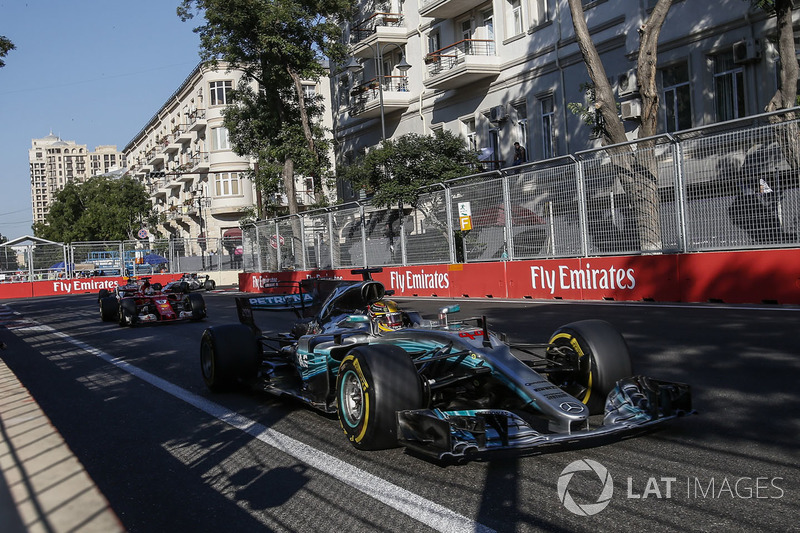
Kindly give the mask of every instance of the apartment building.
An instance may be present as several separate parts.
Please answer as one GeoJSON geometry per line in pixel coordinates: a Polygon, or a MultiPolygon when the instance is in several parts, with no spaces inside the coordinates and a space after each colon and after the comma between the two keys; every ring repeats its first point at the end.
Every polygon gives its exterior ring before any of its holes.
{"type": "Polygon", "coordinates": [[[73,141],[65,141],[51,133],[40,139],[32,139],[29,157],[33,222],[44,222],[54,199],[54,195],[69,182],[82,182],[91,177],[120,170],[126,166],[125,155],[114,145],[97,146],[94,151],[89,151],[86,145],[80,145],[73,141]]]}
{"type": "MultiPolygon", "coordinates": [[[[136,136],[123,149],[128,161],[130,174],[143,182],[149,191],[159,222],[155,230],[162,238],[203,238],[215,239],[240,235],[238,222],[244,216],[242,209],[256,206],[258,200],[256,190],[248,175],[254,164],[249,158],[236,155],[232,149],[227,129],[223,126],[223,111],[230,102],[229,92],[238,86],[243,73],[220,63],[216,68],[202,63],[196,67],[136,136]]],[[[314,186],[309,179],[299,176],[295,180],[299,204],[304,205],[314,202],[314,186]]],[[[325,79],[318,83],[309,81],[305,85],[306,94],[320,94],[329,101],[329,81],[325,79]]],[[[330,117],[326,122],[330,129],[330,117]]]]}
{"type": "MultiPolygon", "coordinates": [[[[428,133],[441,128],[461,135],[492,169],[512,166],[515,141],[526,147],[529,161],[548,159],[596,147],[599,143],[581,117],[569,111],[570,102],[592,106],[582,85],[590,81],[577,44],[567,0],[392,0],[361,2],[357,17],[346,25],[345,35],[352,55],[348,63],[333,68],[334,126],[338,164],[346,164],[382,139],[409,133],[428,133]]],[[[658,77],[661,111],[659,120],[661,132],[671,132],[761,113],[778,86],[779,59],[775,44],[776,20],[742,0],[699,2],[675,0],[659,36],[658,77]]],[[[589,31],[618,97],[620,111],[630,138],[636,138],[641,109],[635,73],[640,30],[656,0],[594,0],[583,2],[589,31]]]]}

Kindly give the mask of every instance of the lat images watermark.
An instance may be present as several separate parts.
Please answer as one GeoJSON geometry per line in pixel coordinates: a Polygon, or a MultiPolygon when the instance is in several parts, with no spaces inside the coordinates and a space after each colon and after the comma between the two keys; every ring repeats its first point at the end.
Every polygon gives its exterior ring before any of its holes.
{"type": "MultiPolygon", "coordinates": [[[[786,493],[783,487],[784,478],[775,476],[743,476],[703,477],[651,476],[639,478],[628,476],[625,480],[624,498],[636,500],[653,499],[736,499],[747,500],[782,499],[786,493]]],[[[565,508],[574,514],[581,516],[590,516],[601,512],[609,505],[614,493],[614,484],[613,479],[607,468],[599,462],[589,459],[581,459],[568,464],[560,474],[557,484],[557,493],[560,501],[565,508]],[[570,491],[571,484],[574,492],[579,488],[585,496],[587,487],[586,476],[574,478],[575,474],[581,472],[593,473],[600,479],[601,489],[594,489],[595,480],[591,478],[592,489],[598,492],[596,499],[590,498],[586,501],[574,498],[570,491]]]]}

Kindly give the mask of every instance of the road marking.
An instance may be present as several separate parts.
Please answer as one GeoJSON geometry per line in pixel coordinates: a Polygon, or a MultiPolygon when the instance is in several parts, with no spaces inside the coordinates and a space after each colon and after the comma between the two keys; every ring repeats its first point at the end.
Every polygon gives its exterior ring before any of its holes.
{"type": "Polygon", "coordinates": [[[281,451],[375,499],[384,504],[438,531],[445,532],[471,532],[494,533],[494,530],[370,473],[364,471],[324,452],[239,414],[201,396],[197,395],[125,361],[48,326],[38,323],[34,326],[25,326],[13,328],[24,331],[28,329],[52,334],[183,401],[266,444],[281,451]]]}

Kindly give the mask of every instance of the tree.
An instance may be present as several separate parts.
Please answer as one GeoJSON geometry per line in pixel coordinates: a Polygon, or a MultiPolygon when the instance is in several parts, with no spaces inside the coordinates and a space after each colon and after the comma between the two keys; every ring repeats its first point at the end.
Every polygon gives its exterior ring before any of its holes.
{"type": "Polygon", "coordinates": [[[14,44],[10,40],[4,36],[0,35],[0,68],[4,67],[5,63],[2,58],[6,57],[8,53],[16,48],[14,44]]]}
{"type": "Polygon", "coordinates": [[[146,219],[151,211],[150,197],[145,188],[140,182],[129,177],[114,179],[103,176],[96,176],[82,183],[69,182],[62,190],[57,192],[44,223],[39,222],[34,225],[34,234],[39,237],[58,242],[117,240],[134,239],[141,226],[141,221],[146,219]]]}
{"type": "MultiPolygon", "coordinates": [[[[620,162],[622,167],[621,182],[629,198],[635,221],[635,236],[642,250],[660,250],[661,244],[657,174],[653,157],[637,161],[632,160],[637,156],[630,147],[616,147],[614,153],[621,155],[620,162]]],[[[589,75],[594,93],[599,130],[602,134],[604,144],[621,144],[627,141],[624,125],[618,114],[616,101],[602,62],[590,35],[584,13],[582,0],[568,0],[578,44],[589,75]]],[[[639,135],[642,139],[656,134],[657,128],[659,98],[656,83],[657,40],[673,0],[658,0],[644,24],[639,28],[640,42],[637,60],[637,81],[642,102],[642,115],[639,135]]],[[[638,154],[647,154],[647,144],[639,146],[638,154]]]]}
{"type": "Polygon", "coordinates": [[[751,0],[752,4],[775,16],[778,31],[777,46],[781,65],[780,74],[780,85],[766,107],[767,112],[794,107],[797,103],[798,62],[796,56],[794,41],[794,34],[792,22],[793,12],[793,0],[751,0]]]}
{"type": "Polygon", "coordinates": [[[431,135],[407,134],[396,139],[385,141],[379,146],[370,151],[357,162],[343,169],[342,177],[353,184],[355,189],[364,189],[371,198],[372,204],[378,207],[388,207],[400,204],[416,206],[421,189],[429,185],[469,174],[477,161],[477,155],[468,150],[463,139],[450,132],[440,130],[431,135]]]}
{"type": "Polygon", "coordinates": [[[315,119],[322,110],[316,101],[307,102],[303,89],[303,80],[318,80],[325,72],[323,64],[326,59],[337,61],[344,57],[344,45],[340,44],[341,28],[339,21],[349,14],[352,2],[345,0],[243,0],[233,3],[228,0],[182,0],[177,13],[185,21],[194,17],[196,13],[202,13],[206,22],[194,30],[201,38],[201,58],[215,64],[219,59],[244,72],[243,84],[231,95],[234,103],[225,113],[225,123],[231,134],[231,140],[236,153],[253,156],[258,163],[254,176],[257,187],[268,192],[276,190],[281,182],[288,201],[290,215],[298,212],[294,182],[295,169],[306,175],[321,176],[329,164],[322,155],[327,149],[315,119]],[[251,81],[257,82],[258,90],[254,91],[246,86],[251,81]]]}

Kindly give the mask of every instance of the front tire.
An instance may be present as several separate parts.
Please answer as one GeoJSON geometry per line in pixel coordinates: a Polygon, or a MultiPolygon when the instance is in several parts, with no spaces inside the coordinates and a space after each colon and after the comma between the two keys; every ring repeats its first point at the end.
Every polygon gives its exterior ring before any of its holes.
{"type": "Polygon", "coordinates": [[[340,424],[352,445],[361,450],[376,450],[397,447],[397,411],[415,409],[423,407],[423,389],[418,373],[408,353],[398,347],[390,345],[371,345],[354,348],[341,362],[337,379],[337,401],[340,424]]]}
{"type": "Polygon", "coordinates": [[[201,294],[194,293],[192,294],[188,294],[187,297],[192,316],[191,317],[191,321],[199,321],[205,318],[207,314],[205,301],[201,294]]]}
{"type": "Polygon", "coordinates": [[[100,303],[99,303],[101,319],[104,322],[113,322],[118,314],[118,303],[116,297],[112,296],[107,296],[100,299],[100,303]]]}
{"type": "Polygon", "coordinates": [[[137,313],[136,304],[134,299],[121,299],[119,303],[118,322],[121,327],[128,326],[134,326],[137,321],[137,313]]]}
{"type": "Polygon", "coordinates": [[[548,359],[556,361],[563,357],[559,354],[568,354],[572,363],[577,362],[577,367],[567,371],[554,371],[549,374],[550,381],[559,386],[566,392],[587,405],[591,414],[603,414],[608,393],[613,390],[618,380],[632,375],[632,364],[627,344],[621,334],[610,323],[600,320],[585,320],[571,323],[563,326],[553,333],[549,342],[554,348],[548,349],[548,359]]]}
{"type": "Polygon", "coordinates": [[[224,392],[234,387],[240,379],[248,379],[256,374],[260,356],[260,352],[257,340],[251,329],[243,324],[232,324],[207,328],[201,337],[200,358],[202,376],[207,388],[213,392],[224,392]]]}

